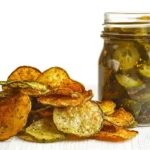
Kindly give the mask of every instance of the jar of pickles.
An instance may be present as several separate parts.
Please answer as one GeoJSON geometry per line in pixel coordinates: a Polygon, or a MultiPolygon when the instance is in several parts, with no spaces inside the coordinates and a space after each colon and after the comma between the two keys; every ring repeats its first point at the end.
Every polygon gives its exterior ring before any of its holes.
{"type": "Polygon", "coordinates": [[[101,35],[104,40],[104,46],[99,59],[99,95],[101,100],[112,100],[116,103],[117,107],[123,106],[127,111],[131,112],[140,126],[145,126],[150,125],[150,13],[105,13],[104,30],[101,35]]]}

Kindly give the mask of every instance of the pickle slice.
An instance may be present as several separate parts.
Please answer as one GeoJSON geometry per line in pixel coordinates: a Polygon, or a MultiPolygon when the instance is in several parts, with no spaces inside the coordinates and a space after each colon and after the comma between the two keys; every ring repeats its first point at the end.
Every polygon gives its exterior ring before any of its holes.
{"type": "Polygon", "coordinates": [[[125,41],[123,42],[119,42],[118,46],[115,50],[113,54],[113,59],[114,59],[120,62],[120,69],[123,70],[127,70],[133,68],[136,64],[138,60],[140,57],[140,56],[136,47],[134,43],[125,41]]]}
{"type": "Polygon", "coordinates": [[[115,74],[113,73],[105,72],[105,75],[108,76],[105,80],[104,85],[102,91],[103,98],[101,98],[107,100],[111,99],[114,100],[119,99],[124,95],[126,95],[126,89],[120,85],[116,79],[115,74]]]}
{"type": "Polygon", "coordinates": [[[116,74],[116,78],[120,85],[121,85],[126,88],[131,88],[140,86],[144,83],[139,79],[140,78],[134,79],[126,75],[116,74]]]}
{"type": "Polygon", "coordinates": [[[49,119],[41,119],[35,122],[28,127],[26,129],[26,133],[32,136],[39,141],[51,142],[65,139],[65,134],[60,132],[61,131],[58,131],[53,122],[51,118],[49,119]]]}
{"type": "Polygon", "coordinates": [[[128,88],[127,91],[129,95],[130,96],[131,96],[140,92],[146,89],[147,88],[146,84],[141,84],[143,85],[131,88],[128,88]]]}
{"type": "Polygon", "coordinates": [[[55,107],[53,113],[53,120],[55,124],[58,129],[59,130],[65,133],[70,134],[76,135],[80,137],[88,137],[97,133],[102,128],[103,120],[103,115],[102,111],[97,103],[92,101],[85,101],[85,102],[78,106],[74,107],[69,107],[59,108],[55,107]]]}
{"type": "Polygon", "coordinates": [[[141,108],[141,104],[139,102],[129,99],[124,99],[122,103],[122,105],[124,108],[135,116],[138,116],[139,112],[140,114],[141,108]]]}
{"type": "Polygon", "coordinates": [[[132,99],[137,101],[141,103],[149,102],[150,100],[150,93],[139,93],[135,94],[129,97],[133,98],[132,99]]]}
{"type": "Polygon", "coordinates": [[[143,104],[141,110],[140,114],[135,118],[138,120],[142,125],[142,123],[146,123],[149,124],[150,122],[150,101],[148,102],[143,104]]]}
{"type": "Polygon", "coordinates": [[[142,106],[142,107],[141,111],[142,115],[146,116],[150,116],[150,102],[146,102],[148,103],[144,103],[142,106]]]}
{"type": "Polygon", "coordinates": [[[141,75],[145,77],[150,78],[150,61],[148,61],[148,62],[142,65],[138,70],[141,75]]]}

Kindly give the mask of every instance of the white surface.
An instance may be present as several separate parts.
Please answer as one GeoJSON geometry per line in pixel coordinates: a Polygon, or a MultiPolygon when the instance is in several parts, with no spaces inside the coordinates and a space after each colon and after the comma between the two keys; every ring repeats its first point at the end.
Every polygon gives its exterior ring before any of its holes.
{"type": "Polygon", "coordinates": [[[76,141],[72,142],[68,141],[63,142],[51,143],[43,143],[45,144],[37,143],[31,143],[23,141],[17,138],[16,137],[5,142],[0,142],[0,150],[81,150],[79,149],[84,150],[149,150],[150,146],[150,128],[146,127],[142,127],[137,129],[139,131],[139,135],[135,138],[129,141],[117,143],[108,142],[104,141],[89,140],[83,141],[76,141]]]}
{"type": "MultiPolygon", "coordinates": [[[[104,12],[119,11],[149,11],[149,0],[123,0],[125,1],[117,0],[51,0],[27,0],[23,1],[19,0],[18,1],[14,0],[9,1],[7,0],[1,0],[0,3],[0,80],[5,80],[12,70],[21,65],[29,65],[37,67],[42,71],[53,66],[59,66],[65,68],[73,79],[75,79],[83,83],[88,88],[94,89],[95,99],[97,99],[97,68],[98,58],[102,48],[103,40],[99,37],[102,30],[103,16],[104,12]]],[[[89,149],[108,150],[112,149],[117,150],[124,149],[131,150],[148,150],[150,147],[150,128],[139,128],[140,134],[132,140],[124,143],[114,143],[93,141],[75,142],[63,142],[48,144],[37,144],[29,143],[18,140],[15,139],[0,143],[0,150],[31,150],[53,149],[57,150],[62,149],[66,150],[75,149],[89,149]]]]}

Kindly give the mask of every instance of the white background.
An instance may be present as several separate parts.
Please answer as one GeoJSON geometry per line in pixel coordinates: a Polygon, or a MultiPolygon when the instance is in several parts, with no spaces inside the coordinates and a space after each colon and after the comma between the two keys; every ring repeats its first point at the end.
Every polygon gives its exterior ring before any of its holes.
{"type": "MultiPolygon", "coordinates": [[[[23,0],[25,1],[19,0],[17,1],[13,0],[9,1],[5,0],[0,0],[0,80],[6,80],[8,75],[17,67],[21,65],[30,65],[38,68],[42,71],[53,66],[59,66],[67,70],[72,78],[81,82],[87,87],[94,90],[95,98],[97,98],[97,89],[98,59],[103,45],[103,41],[100,37],[101,31],[103,30],[102,26],[104,17],[103,16],[104,12],[119,11],[150,11],[150,0],[46,0],[23,0]]],[[[138,146],[133,142],[132,147],[135,149],[146,148],[148,147],[138,146]]],[[[122,147],[129,149],[127,145],[122,147]]],[[[83,149],[84,147],[78,147],[83,149]]],[[[108,143],[103,143],[104,145],[108,143]]]]}
{"type": "Polygon", "coordinates": [[[26,1],[19,0],[17,1],[13,0],[9,1],[5,0],[0,0],[0,80],[5,80],[12,70],[21,65],[29,65],[37,67],[42,71],[53,66],[59,66],[67,70],[71,77],[81,82],[94,90],[96,99],[97,97],[97,92],[94,88],[97,84],[97,68],[98,60],[103,43],[103,39],[100,38],[101,31],[103,30],[102,26],[104,17],[103,16],[104,12],[119,11],[150,11],[149,0],[123,0],[66,0],[24,0],[26,1]]]}

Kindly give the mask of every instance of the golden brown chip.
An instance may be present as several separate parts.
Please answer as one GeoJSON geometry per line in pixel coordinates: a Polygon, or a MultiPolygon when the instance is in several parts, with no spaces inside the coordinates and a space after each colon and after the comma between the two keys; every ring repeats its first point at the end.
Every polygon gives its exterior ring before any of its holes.
{"type": "Polygon", "coordinates": [[[137,131],[125,129],[121,127],[119,127],[110,123],[105,121],[103,125],[103,127],[99,133],[98,133],[94,136],[92,138],[97,140],[101,140],[114,142],[118,142],[127,140],[131,139],[137,135],[138,133],[137,131]]]}
{"type": "Polygon", "coordinates": [[[105,120],[106,120],[114,124],[115,125],[123,127],[126,127],[133,123],[134,119],[133,115],[130,113],[126,111],[122,108],[120,108],[116,110],[115,111],[112,115],[106,116],[105,115],[105,120]]]}
{"type": "Polygon", "coordinates": [[[56,127],[51,117],[47,118],[41,119],[40,120],[33,122],[30,126],[26,128],[25,132],[30,135],[37,139],[39,141],[48,142],[52,142],[59,141],[65,139],[65,137],[66,137],[64,133],[60,132],[56,127]]]}
{"type": "Polygon", "coordinates": [[[95,134],[101,130],[103,122],[103,113],[102,111],[96,102],[92,101],[89,100],[82,103],[82,104],[75,107],[67,107],[61,108],[55,107],[53,113],[53,120],[58,130],[59,130],[65,133],[70,134],[76,135],[82,137],[90,137],[90,136],[95,134]]]}
{"type": "Polygon", "coordinates": [[[93,94],[91,90],[87,91],[85,91],[85,92],[81,94],[82,93],[73,92],[71,96],[56,94],[52,94],[44,96],[38,97],[38,102],[40,102],[40,103],[54,106],[59,107],[74,106],[76,106],[80,104],[84,101],[91,99],[93,96],[93,94]]]}
{"type": "Polygon", "coordinates": [[[19,137],[21,139],[25,141],[32,142],[38,142],[41,143],[39,142],[43,143],[45,141],[42,140],[38,140],[32,136],[26,133],[23,133],[16,136],[19,137]]]}
{"type": "Polygon", "coordinates": [[[33,120],[34,120],[34,116],[35,116],[39,118],[49,117],[52,116],[53,112],[53,107],[49,106],[46,106],[35,110],[31,110],[31,113],[29,113],[33,116],[33,120]]]}
{"type": "Polygon", "coordinates": [[[26,123],[29,112],[31,108],[31,104],[30,99],[28,96],[21,93],[18,93],[11,96],[9,96],[5,98],[0,98],[0,140],[4,140],[8,139],[13,136],[17,134],[23,127],[26,123]]]}
{"type": "Polygon", "coordinates": [[[49,93],[49,91],[40,91],[36,89],[26,88],[28,89],[21,89],[21,92],[27,95],[37,97],[38,96],[45,95],[49,93]]]}
{"type": "Polygon", "coordinates": [[[80,83],[74,80],[70,79],[71,80],[67,80],[59,87],[64,88],[69,88],[76,92],[81,92],[81,93],[85,91],[85,87],[80,83]]]}
{"type": "Polygon", "coordinates": [[[105,115],[109,115],[113,113],[115,109],[116,105],[113,101],[109,100],[106,100],[99,102],[99,106],[100,106],[104,114],[105,115]]]}
{"type": "Polygon", "coordinates": [[[9,96],[13,94],[13,91],[11,90],[9,91],[0,91],[0,98],[8,97],[9,96]]]}
{"type": "Polygon", "coordinates": [[[68,88],[60,88],[52,90],[52,92],[50,93],[60,95],[73,96],[71,95],[75,92],[74,91],[68,88]]]}
{"type": "Polygon", "coordinates": [[[48,110],[40,111],[39,114],[41,118],[48,117],[52,116],[53,114],[53,109],[46,109],[48,110]]]}
{"type": "Polygon", "coordinates": [[[7,80],[10,81],[35,81],[41,74],[41,72],[36,68],[29,66],[21,66],[17,68],[9,75],[9,76],[7,80]]]}
{"type": "Polygon", "coordinates": [[[71,79],[68,74],[65,70],[59,67],[54,67],[50,68],[42,73],[37,80],[39,82],[43,83],[48,86],[52,88],[52,89],[61,88],[69,88],[73,90],[73,91],[80,92],[84,92],[85,90],[84,86],[80,83],[71,79]]]}
{"type": "Polygon", "coordinates": [[[25,94],[32,96],[37,96],[44,95],[50,92],[51,92],[50,88],[47,87],[47,86],[36,81],[0,81],[0,85],[4,85],[6,86],[7,84],[7,90],[3,90],[6,91],[12,91],[13,89],[16,90],[20,90],[25,94]]]}

